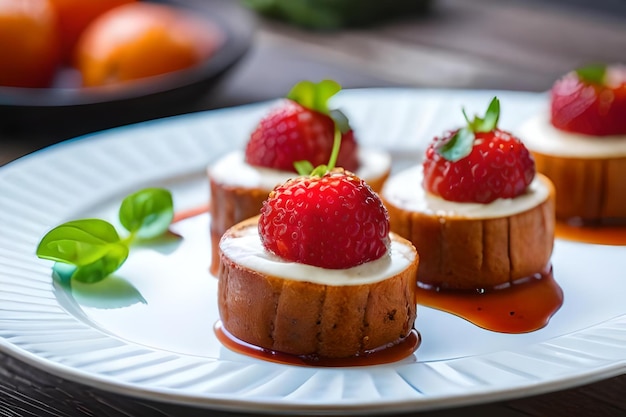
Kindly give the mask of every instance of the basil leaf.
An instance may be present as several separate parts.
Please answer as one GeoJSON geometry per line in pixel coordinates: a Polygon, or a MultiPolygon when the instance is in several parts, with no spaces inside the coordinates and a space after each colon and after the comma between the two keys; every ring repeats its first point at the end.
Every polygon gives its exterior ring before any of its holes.
{"type": "Polygon", "coordinates": [[[458,130],[448,141],[442,142],[435,148],[437,152],[448,161],[455,162],[465,157],[471,153],[475,136],[473,131],[469,127],[465,127],[458,130]]]}
{"type": "Polygon", "coordinates": [[[583,81],[590,84],[604,85],[607,70],[607,66],[602,64],[594,64],[590,65],[576,69],[576,72],[579,78],[583,81]]]}
{"type": "Polygon", "coordinates": [[[93,283],[98,282],[107,277],[121,267],[128,257],[129,251],[128,247],[122,243],[117,245],[111,245],[109,248],[109,252],[101,258],[90,264],[79,266],[78,265],[72,275],[72,278],[78,281],[86,283],[93,283]]]}
{"type": "Polygon", "coordinates": [[[329,114],[330,111],[328,105],[329,99],[341,90],[341,86],[336,82],[332,80],[323,80],[322,82],[316,83],[309,81],[302,81],[296,84],[287,95],[286,97],[298,103],[303,106],[315,111],[325,114],[329,114]]]}
{"type": "Polygon", "coordinates": [[[81,266],[71,265],[59,262],[55,263],[53,267],[53,277],[59,282],[70,285],[72,278],[83,283],[96,283],[106,278],[118,269],[127,259],[129,252],[128,247],[121,243],[109,247],[109,252],[99,259],[90,264],[81,266]]]}
{"type": "Polygon", "coordinates": [[[139,191],[128,196],[122,201],[119,212],[119,218],[121,223],[131,234],[144,239],[149,239],[160,235],[167,230],[174,216],[173,201],[171,193],[165,189],[157,188],[148,188],[139,191]]]}
{"type": "Polygon", "coordinates": [[[36,251],[38,257],[55,261],[73,264],[79,266],[91,264],[108,253],[110,245],[120,241],[118,233],[110,223],[99,219],[84,219],[67,222],[49,231],[41,240],[36,251]]]}

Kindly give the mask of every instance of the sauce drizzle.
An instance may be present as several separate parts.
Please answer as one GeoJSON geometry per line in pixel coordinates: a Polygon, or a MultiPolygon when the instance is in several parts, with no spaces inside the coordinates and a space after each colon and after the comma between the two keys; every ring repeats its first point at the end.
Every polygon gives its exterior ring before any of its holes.
{"type": "Polygon", "coordinates": [[[534,331],[546,326],[549,320],[563,304],[563,291],[554,279],[551,266],[545,273],[541,273],[516,281],[511,285],[505,288],[481,291],[470,291],[438,290],[419,287],[416,296],[418,304],[450,313],[465,319],[478,326],[488,330],[505,333],[524,333],[534,331]]]}
{"type": "Polygon", "coordinates": [[[210,207],[208,202],[206,204],[175,212],[174,216],[171,223],[175,223],[201,215],[209,212],[210,207]]]}
{"type": "Polygon", "coordinates": [[[614,225],[610,226],[604,225],[597,226],[585,225],[575,225],[561,221],[557,221],[555,231],[556,237],[566,240],[594,244],[600,244],[617,246],[626,245],[626,226],[622,225],[614,225]]]}
{"type": "Polygon", "coordinates": [[[394,345],[382,347],[365,353],[359,356],[344,358],[322,358],[311,356],[300,356],[274,351],[249,344],[237,338],[231,334],[225,329],[219,320],[214,327],[215,334],[220,342],[229,349],[236,352],[259,359],[272,362],[292,365],[322,367],[335,367],[366,366],[383,364],[396,362],[405,358],[414,353],[421,343],[421,338],[418,332],[414,329],[404,338],[394,345]]]}

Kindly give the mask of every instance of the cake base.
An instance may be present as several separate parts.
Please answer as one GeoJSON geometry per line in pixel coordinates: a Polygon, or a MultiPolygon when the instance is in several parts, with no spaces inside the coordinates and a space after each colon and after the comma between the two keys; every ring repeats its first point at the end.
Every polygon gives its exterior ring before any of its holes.
{"type": "Polygon", "coordinates": [[[558,192],[556,196],[556,215],[557,219],[582,225],[621,225],[626,224],[626,167],[626,157],[608,158],[579,158],[555,156],[532,151],[536,164],[537,170],[550,178],[558,192]]]}
{"type": "Polygon", "coordinates": [[[445,212],[422,212],[405,209],[399,204],[386,198],[384,190],[381,197],[389,212],[391,230],[411,241],[420,255],[420,267],[418,273],[418,280],[422,285],[432,288],[473,290],[497,288],[541,271],[549,264],[554,242],[555,219],[554,212],[555,192],[552,183],[546,178],[538,174],[541,180],[549,190],[548,199],[534,207],[513,215],[493,218],[469,218],[452,215],[445,212]]]}
{"type": "MultiPolygon", "coordinates": [[[[416,315],[416,302],[418,257],[416,252],[413,262],[398,274],[373,283],[356,285],[329,285],[282,278],[261,273],[243,266],[220,251],[220,262],[218,276],[218,303],[221,321],[228,332],[240,340],[265,349],[296,355],[326,358],[339,358],[356,356],[403,340],[412,331],[416,315]]],[[[236,225],[224,235],[223,239],[234,239],[241,228],[257,227],[255,218],[236,225]]],[[[411,243],[393,234],[392,238],[407,245],[411,243]]]]}

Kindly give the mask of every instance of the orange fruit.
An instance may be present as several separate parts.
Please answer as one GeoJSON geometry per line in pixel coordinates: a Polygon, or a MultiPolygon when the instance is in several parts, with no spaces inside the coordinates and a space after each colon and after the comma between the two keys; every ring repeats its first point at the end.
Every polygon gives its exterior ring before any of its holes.
{"type": "Polygon", "coordinates": [[[101,86],[158,75],[187,68],[197,64],[210,57],[218,47],[221,41],[221,32],[208,21],[195,16],[189,12],[168,5],[144,2],[136,2],[113,9],[97,18],[83,33],[76,48],[76,64],[82,75],[84,86],[101,86]]]}
{"type": "Polygon", "coordinates": [[[100,15],[109,10],[121,5],[137,1],[135,0],[49,0],[55,9],[57,14],[61,39],[62,56],[66,63],[71,63],[73,55],[73,50],[80,36],[87,26],[100,15]]]}
{"type": "Polygon", "coordinates": [[[46,87],[50,85],[59,62],[58,39],[55,14],[48,0],[0,0],[0,85],[18,87],[46,87]]]}

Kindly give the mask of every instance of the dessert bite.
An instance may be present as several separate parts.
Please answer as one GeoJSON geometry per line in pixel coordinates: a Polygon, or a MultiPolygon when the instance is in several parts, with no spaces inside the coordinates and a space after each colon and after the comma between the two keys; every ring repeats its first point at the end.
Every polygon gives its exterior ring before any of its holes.
{"type": "Polygon", "coordinates": [[[367,182],[374,190],[379,191],[390,172],[391,158],[386,152],[360,147],[348,120],[339,110],[329,108],[328,100],[341,90],[335,81],[326,80],[319,83],[304,81],[295,85],[286,98],[261,119],[251,135],[245,149],[232,152],[224,156],[208,169],[210,188],[211,239],[213,246],[211,273],[216,274],[218,260],[217,249],[220,238],[228,228],[245,219],[257,215],[263,202],[274,187],[297,174],[293,163],[306,159],[314,166],[326,163],[329,159],[333,145],[336,127],[341,131],[341,149],[337,158],[337,164],[354,173],[367,182]]]}
{"type": "Polygon", "coordinates": [[[626,65],[595,65],[571,71],[555,82],[550,92],[550,108],[544,110],[521,126],[518,132],[534,156],[537,170],[551,179],[557,191],[556,202],[556,215],[559,220],[577,225],[626,224],[626,182],[622,180],[626,175],[626,65]]]}
{"type": "Polygon", "coordinates": [[[352,173],[340,168],[334,168],[319,167],[311,175],[296,177],[276,187],[263,203],[259,216],[244,221],[230,228],[222,237],[219,244],[218,305],[223,328],[233,337],[271,352],[280,352],[305,358],[310,362],[326,359],[361,357],[401,343],[412,333],[416,314],[415,296],[418,254],[410,242],[390,232],[388,214],[380,199],[367,183],[352,173]]]}
{"type": "Polygon", "coordinates": [[[484,118],[467,119],[467,125],[434,138],[426,150],[423,163],[391,176],[381,192],[381,197],[389,212],[391,230],[412,241],[420,255],[419,282],[421,287],[434,289],[481,290],[504,288],[517,281],[549,270],[554,238],[554,188],[549,179],[536,173],[532,157],[521,141],[512,134],[498,128],[500,109],[498,98],[493,98],[484,118]]]}

